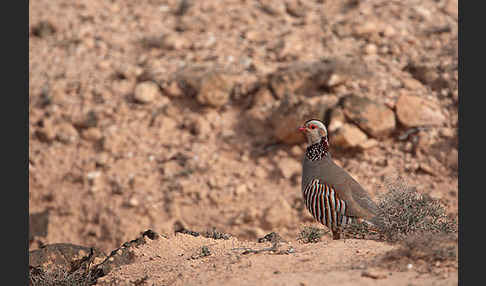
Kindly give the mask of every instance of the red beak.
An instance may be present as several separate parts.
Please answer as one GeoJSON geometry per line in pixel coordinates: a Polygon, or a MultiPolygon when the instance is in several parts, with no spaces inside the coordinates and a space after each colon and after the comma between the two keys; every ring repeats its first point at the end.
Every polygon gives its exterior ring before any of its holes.
{"type": "Polygon", "coordinates": [[[298,127],[299,131],[303,132],[307,129],[304,127],[299,127],[299,129],[298,127]]]}

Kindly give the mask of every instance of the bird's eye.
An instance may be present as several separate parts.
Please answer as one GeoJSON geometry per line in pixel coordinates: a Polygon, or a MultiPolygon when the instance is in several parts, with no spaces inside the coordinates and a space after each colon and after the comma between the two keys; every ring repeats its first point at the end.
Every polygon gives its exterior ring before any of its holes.
{"type": "Polygon", "coordinates": [[[316,125],[310,125],[311,130],[312,129],[315,129],[316,127],[316,125]]]}

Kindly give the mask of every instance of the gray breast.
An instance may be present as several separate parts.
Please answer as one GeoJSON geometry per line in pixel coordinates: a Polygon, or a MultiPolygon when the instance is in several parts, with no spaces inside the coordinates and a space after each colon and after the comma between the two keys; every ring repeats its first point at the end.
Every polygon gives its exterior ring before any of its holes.
{"type": "Polygon", "coordinates": [[[327,180],[326,175],[326,170],[332,162],[331,162],[329,157],[326,157],[320,160],[313,161],[309,160],[305,155],[303,160],[302,179],[302,192],[306,188],[313,179],[327,180]]]}

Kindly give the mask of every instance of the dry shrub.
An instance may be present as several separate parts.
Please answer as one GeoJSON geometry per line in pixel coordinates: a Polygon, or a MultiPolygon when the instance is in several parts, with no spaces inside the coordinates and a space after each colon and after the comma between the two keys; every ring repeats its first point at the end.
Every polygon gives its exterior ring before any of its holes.
{"type": "Polygon", "coordinates": [[[30,282],[29,285],[36,286],[83,286],[94,285],[98,277],[97,275],[93,275],[94,272],[85,270],[81,268],[73,272],[71,272],[66,269],[60,267],[56,267],[45,271],[41,269],[32,267],[29,273],[29,278],[30,282]]]}
{"type": "Polygon", "coordinates": [[[374,229],[367,224],[363,222],[358,222],[357,220],[353,220],[351,223],[346,226],[343,230],[343,237],[345,238],[368,239],[380,240],[383,236],[383,235],[379,233],[376,229],[374,229]]]}
{"type": "Polygon", "coordinates": [[[309,226],[305,226],[301,232],[300,231],[298,238],[296,239],[303,243],[316,243],[320,241],[322,236],[326,233],[326,231],[322,229],[314,227],[309,226]]]}
{"type": "Polygon", "coordinates": [[[378,213],[383,219],[383,225],[378,228],[373,228],[364,223],[354,222],[345,228],[345,234],[349,237],[372,238],[393,242],[406,240],[410,235],[427,233],[444,234],[448,234],[457,233],[457,222],[447,216],[444,206],[438,200],[433,198],[426,194],[421,194],[417,192],[416,188],[408,186],[403,179],[399,177],[393,181],[389,181],[386,185],[388,192],[381,196],[378,203],[378,213]]]}
{"type": "Polygon", "coordinates": [[[267,234],[263,237],[258,239],[259,244],[260,243],[269,242],[279,242],[283,240],[281,236],[277,233],[276,232],[272,232],[267,234]]]}
{"type": "Polygon", "coordinates": [[[210,250],[207,246],[203,245],[197,253],[193,255],[189,258],[187,259],[199,259],[204,257],[212,255],[210,250]]]}
{"type": "Polygon", "coordinates": [[[382,196],[378,204],[379,212],[383,219],[384,225],[380,231],[388,241],[395,241],[402,240],[409,235],[414,234],[426,233],[449,234],[457,232],[457,222],[447,216],[444,206],[436,199],[434,199],[427,194],[421,194],[417,192],[416,188],[408,186],[403,179],[399,178],[395,181],[387,184],[388,192],[382,196]]]}
{"type": "Polygon", "coordinates": [[[347,226],[344,233],[349,237],[383,240],[390,243],[397,243],[399,247],[377,257],[373,264],[393,270],[404,271],[411,267],[420,272],[429,272],[446,271],[448,267],[457,268],[457,221],[447,216],[444,206],[437,199],[433,199],[429,195],[417,193],[416,188],[408,186],[401,177],[385,184],[388,192],[381,196],[378,202],[378,211],[382,218],[383,225],[378,228],[374,228],[365,223],[354,222],[347,226]]]}
{"type": "Polygon", "coordinates": [[[211,230],[207,230],[203,235],[204,237],[208,238],[217,239],[215,240],[222,239],[227,240],[232,236],[229,234],[223,233],[218,231],[214,228],[211,230]]]}

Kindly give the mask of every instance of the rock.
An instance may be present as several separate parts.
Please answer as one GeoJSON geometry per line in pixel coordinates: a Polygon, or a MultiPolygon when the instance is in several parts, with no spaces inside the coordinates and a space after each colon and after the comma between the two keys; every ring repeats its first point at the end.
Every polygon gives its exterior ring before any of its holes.
{"type": "Polygon", "coordinates": [[[302,168],[301,163],[292,158],[287,157],[283,157],[280,161],[278,166],[284,177],[284,178],[289,179],[294,175],[300,173],[302,168]]]}
{"type": "Polygon", "coordinates": [[[125,142],[125,138],[123,136],[119,136],[119,131],[117,125],[113,125],[106,128],[104,133],[103,144],[102,146],[104,151],[106,151],[110,154],[115,154],[125,152],[125,148],[124,146],[125,142]]]}
{"type": "Polygon", "coordinates": [[[322,88],[329,88],[337,86],[344,83],[351,78],[358,78],[366,75],[366,65],[360,59],[336,58],[329,58],[316,61],[309,63],[299,63],[280,68],[268,76],[268,85],[275,97],[282,98],[287,94],[298,94],[307,96],[320,95],[322,92],[322,88]]]}
{"type": "Polygon", "coordinates": [[[58,104],[63,105],[67,102],[69,97],[67,94],[69,89],[68,87],[69,85],[67,80],[57,80],[50,86],[49,91],[47,98],[44,98],[44,100],[47,99],[47,102],[53,102],[58,104]]]}
{"type": "Polygon", "coordinates": [[[132,197],[128,200],[127,205],[130,207],[136,207],[140,205],[140,204],[139,200],[135,197],[132,197]]]}
{"type": "Polygon", "coordinates": [[[398,99],[396,105],[396,111],[397,117],[401,124],[408,128],[412,127],[421,126],[434,126],[441,125],[445,120],[445,116],[441,112],[439,106],[433,102],[416,96],[406,95],[408,94],[402,94],[398,99]]]}
{"type": "Polygon", "coordinates": [[[291,206],[287,202],[287,201],[281,198],[279,198],[272,203],[271,203],[270,207],[266,208],[264,212],[264,229],[273,229],[275,228],[289,225],[292,221],[293,212],[291,206]]]}
{"type": "Polygon", "coordinates": [[[343,98],[343,111],[346,117],[355,123],[363,130],[371,136],[377,138],[381,138],[387,136],[394,130],[396,125],[394,112],[384,104],[379,103],[364,97],[362,97],[355,95],[349,95],[343,98]]]}
{"type": "Polygon", "coordinates": [[[260,179],[263,179],[267,177],[267,172],[264,168],[260,166],[256,166],[252,172],[254,176],[260,179]]]}
{"type": "Polygon", "coordinates": [[[294,97],[288,97],[282,100],[279,105],[275,107],[270,116],[270,122],[272,126],[273,134],[276,139],[287,144],[293,144],[305,142],[305,138],[301,132],[297,130],[307,120],[311,118],[319,119],[323,119],[325,112],[331,104],[332,100],[330,97],[316,97],[308,99],[301,99],[294,97]]]}
{"type": "Polygon", "coordinates": [[[280,41],[281,45],[276,45],[272,50],[276,52],[277,60],[280,61],[289,61],[298,59],[301,54],[305,51],[305,41],[299,33],[291,33],[285,37],[285,41],[280,41]]]}
{"type": "Polygon", "coordinates": [[[203,105],[215,107],[221,107],[227,103],[232,89],[232,83],[228,75],[224,71],[202,67],[195,67],[182,72],[178,77],[179,86],[183,88],[185,94],[191,96],[195,96],[197,101],[203,105]]]}
{"type": "Polygon", "coordinates": [[[355,147],[367,140],[368,136],[357,127],[353,125],[346,123],[340,128],[336,131],[330,139],[333,143],[333,145],[339,146],[345,148],[355,147]]]}
{"type": "Polygon", "coordinates": [[[459,170],[458,169],[458,150],[455,148],[454,148],[446,155],[445,160],[445,166],[455,171],[459,170]]]}
{"type": "Polygon", "coordinates": [[[383,30],[383,35],[386,37],[391,37],[395,35],[396,33],[396,31],[394,27],[390,25],[386,25],[384,29],[383,30]]]}
{"type": "Polygon", "coordinates": [[[50,36],[56,33],[56,28],[51,22],[47,21],[40,21],[40,22],[34,25],[33,26],[31,31],[34,36],[42,38],[50,36]]]}
{"type": "MultiPolygon", "coordinates": [[[[258,76],[254,75],[238,75],[238,80],[234,82],[231,92],[231,98],[236,101],[240,101],[241,100],[245,101],[245,99],[250,99],[252,94],[254,94],[259,91],[267,88],[261,88],[262,84],[258,76]]],[[[240,61],[240,66],[246,69],[250,65],[252,60],[246,57],[240,61]]]]}
{"type": "Polygon", "coordinates": [[[419,154],[420,153],[428,154],[434,149],[433,145],[437,143],[438,137],[437,135],[426,130],[419,130],[419,131],[411,136],[411,140],[415,141],[416,146],[415,147],[419,154]]]}
{"type": "Polygon", "coordinates": [[[102,60],[98,62],[97,65],[98,68],[105,71],[109,70],[111,68],[112,64],[109,60],[102,60]]]}
{"type": "Polygon", "coordinates": [[[253,97],[252,104],[253,108],[259,108],[268,106],[275,102],[275,99],[267,88],[262,88],[256,92],[253,97]]]}
{"type": "Polygon", "coordinates": [[[96,164],[100,166],[107,166],[110,158],[108,154],[106,152],[102,152],[97,155],[95,161],[96,159],[96,164]]]}
{"type": "Polygon", "coordinates": [[[285,4],[286,4],[286,12],[290,15],[294,17],[300,18],[301,17],[305,17],[306,13],[306,6],[304,6],[301,0],[287,0],[285,4]]]}
{"type": "Polygon", "coordinates": [[[453,128],[447,128],[447,127],[439,130],[439,135],[441,136],[449,139],[452,138],[457,135],[457,129],[453,128]]]}
{"type": "Polygon", "coordinates": [[[296,145],[291,148],[290,153],[295,157],[299,158],[304,155],[302,154],[304,153],[302,148],[300,146],[296,145]]]}
{"type": "Polygon", "coordinates": [[[138,77],[145,71],[139,66],[127,63],[122,63],[120,64],[119,64],[114,67],[116,74],[128,79],[133,79],[138,77]]]}
{"type": "Polygon", "coordinates": [[[146,37],[142,39],[142,44],[145,48],[150,49],[154,48],[157,49],[178,50],[190,48],[192,44],[190,40],[178,33],[169,33],[171,34],[161,35],[163,36],[146,37]]]}
{"type": "Polygon", "coordinates": [[[238,184],[235,189],[235,195],[240,196],[246,194],[248,191],[248,187],[244,184],[238,184]]]}
{"type": "Polygon", "coordinates": [[[95,193],[101,190],[103,186],[103,179],[102,172],[98,171],[93,171],[86,174],[86,179],[88,183],[89,187],[89,191],[92,193],[95,193]]]}
{"type": "Polygon", "coordinates": [[[329,133],[331,134],[338,130],[340,128],[345,124],[346,120],[345,116],[341,108],[336,108],[331,111],[330,116],[330,122],[328,126],[327,127],[329,133]]]}
{"type": "Polygon", "coordinates": [[[428,162],[420,162],[417,169],[418,170],[422,171],[430,175],[434,176],[438,176],[438,173],[434,167],[428,162]]]}
{"type": "Polygon", "coordinates": [[[134,98],[137,102],[145,104],[148,103],[152,102],[158,97],[161,95],[159,86],[153,82],[149,81],[145,81],[138,84],[135,88],[134,94],[134,98]]]}
{"type": "Polygon", "coordinates": [[[96,127],[98,123],[99,119],[97,113],[92,110],[91,110],[76,120],[75,121],[73,124],[75,127],[82,129],[84,129],[92,127],[96,127]]]}
{"type": "Polygon", "coordinates": [[[174,50],[188,49],[191,45],[191,41],[186,37],[175,33],[170,33],[172,34],[165,35],[162,40],[162,45],[165,49],[174,50]]]}
{"type": "Polygon", "coordinates": [[[285,3],[282,1],[272,1],[258,0],[261,9],[268,14],[274,16],[280,16],[284,14],[286,10],[285,3]]]}
{"type": "Polygon", "coordinates": [[[92,128],[88,128],[82,131],[82,138],[88,141],[96,141],[100,140],[103,136],[103,135],[100,129],[96,127],[90,127],[92,128]]]}
{"type": "Polygon", "coordinates": [[[375,34],[379,32],[378,26],[380,26],[378,24],[372,21],[368,21],[363,24],[357,24],[354,28],[354,34],[358,36],[366,36],[371,34],[375,34]]]}
{"type": "MultiPolygon", "coordinates": [[[[262,75],[268,75],[272,73],[275,69],[272,65],[272,64],[262,58],[252,58],[252,61],[251,68],[255,69],[256,74],[262,75]]],[[[269,37],[265,38],[268,39],[268,38],[269,37]]]]}
{"type": "Polygon", "coordinates": [[[444,6],[444,11],[452,17],[456,19],[458,19],[458,0],[447,0],[444,6]]]}
{"type": "Polygon", "coordinates": [[[235,137],[236,133],[234,130],[228,129],[223,129],[220,134],[220,135],[223,140],[227,140],[231,139],[235,137]]]}
{"type": "Polygon", "coordinates": [[[385,271],[384,270],[372,269],[367,269],[362,272],[361,276],[370,278],[375,279],[383,279],[387,278],[387,275],[385,271]]]}
{"type": "Polygon", "coordinates": [[[213,130],[209,121],[204,118],[200,116],[197,116],[191,121],[190,126],[191,124],[190,129],[193,134],[200,138],[206,139],[209,138],[210,134],[213,130]]]}
{"type": "Polygon", "coordinates": [[[112,91],[113,93],[118,95],[119,96],[128,96],[132,94],[133,94],[136,84],[135,80],[131,80],[126,79],[122,80],[113,81],[112,87],[112,91]]]}
{"type": "Polygon", "coordinates": [[[29,214],[29,240],[31,240],[35,237],[38,236],[42,237],[46,237],[48,233],[49,215],[49,209],[45,209],[44,211],[35,213],[29,214]]]}
{"type": "Polygon", "coordinates": [[[457,89],[452,92],[452,97],[456,104],[459,102],[459,94],[457,89]]]}
{"type": "Polygon", "coordinates": [[[252,136],[256,137],[261,136],[268,136],[268,131],[271,127],[268,126],[270,125],[267,121],[269,117],[270,108],[255,105],[254,107],[246,111],[245,118],[245,131],[252,136]]]}
{"type": "Polygon", "coordinates": [[[164,92],[168,95],[174,97],[179,97],[183,95],[183,91],[181,89],[178,85],[177,81],[173,80],[166,84],[163,88],[164,92]]]}
{"type": "Polygon", "coordinates": [[[53,124],[52,120],[48,119],[44,119],[42,122],[42,127],[41,127],[37,130],[36,131],[36,135],[39,140],[43,142],[50,142],[54,140],[56,136],[56,131],[53,124]]]}
{"type": "Polygon", "coordinates": [[[384,45],[385,46],[381,46],[379,50],[380,53],[383,54],[388,54],[390,50],[388,46],[384,45]]]}
{"type": "Polygon", "coordinates": [[[341,75],[337,73],[332,73],[329,77],[326,83],[327,86],[330,87],[334,87],[338,85],[342,84],[346,81],[344,77],[341,75]]]}
{"type": "Polygon", "coordinates": [[[372,148],[378,145],[379,142],[376,139],[370,138],[364,141],[359,143],[358,146],[360,148],[364,150],[372,148]]]}
{"type": "Polygon", "coordinates": [[[67,144],[72,143],[76,141],[79,135],[76,129],[72,124],[67,122],[63,122],[57,126],[56,139],[63,143],[67,144]]]}
{"type": "Polygon", "coordinates": [[[367,44],[364,48],[364,52],[369,55],[373,55],[377,53],[378,49],[376,45],[372,43],[367,44]]]}
{"type": "Polygon", "coordinates": [[[259,43],[261,43],[267,41],[267,36],[264,31],[255,29],[256,30],[250,30],[245,33],[245,38],[252,42],[259,43]]]}
{"type": "Polygon", "coordinates": [[[407,89],[416,91],[422,89],[423,87],[423,86],[421,82],[413,78],[405,78],[401,79],[403,86],[407,89]]]}
{"type": "Polygon", "coordinates": [[[258,212],[256,209],[252,208],[246,208],[244,211],[237,213],[237,215],[230,220],[229,224],[234,225],[238,225],[251,224],[256,221],[256,220],[258,216],[258,212]]]}
{"type": "Polygon", "coordinates": [[[163,164],[163,172],[164,176],[171,178],[183,171],[183,167],[175,160],[171,160],[163,164]]]}
{"type": "Polygon", "coordinates": [[[305,86],[305,79],[302,75],[302,72],[291,67],[286,68],[281,68],[277,71],[273,73],[268,76],[268,83],[269,89],[275,97],[279,99],[284,98],[285,94],[302,93],[306,93],[302,90],[305,86]]]}
{"type": "Polygon", "coordinates": [[[435,81],[439,78],[439,75],[435,67],[432,66],[419,63],[411,62],[405,68],[406,71],[410,72],[414,78],[415,78],[424,84],[429,85],[433,85],[435,81]]]}

